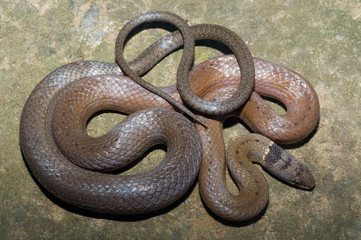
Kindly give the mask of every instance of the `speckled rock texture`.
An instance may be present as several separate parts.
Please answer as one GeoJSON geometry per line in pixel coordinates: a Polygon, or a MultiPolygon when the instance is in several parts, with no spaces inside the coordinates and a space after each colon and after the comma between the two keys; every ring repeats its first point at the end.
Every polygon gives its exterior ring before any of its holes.
{"type": "MultiPolygon", "coordinates": [[[[361,139],[361,100],[361,2],[352,0],[260,1],[171,0],[163,1],[107,0],[103,1],[53,0],[46,1],[34,0],[0,0],[0,150],[0,239],[251,239],[361,239],[361,139]],[[18,137],[19,121],[22,109],[27,97],[38,82],[51,71],[69,62],[80,60],[93,60],[114,62],[114,43],[119,30],[128,20],[139,14],[155,10],[173,11],[188,20],[190,24],[205,23],[221,24],[235,31],[246,41],[253,55],[288,67],[302,74],[312,83],[318,93],[321,107],[321,118],[318,127],[310,137],[300,143],[287,147],[289,151],[309,166],[317,180],[316,188],[310,192],[293,188],[278,181],[266,174],[270,189],[270,202],[265,212],[257,219],[244,223],[224,222],[207,211],[200,199],[197,185],[180,201],[168,208],[153,214],[126,217],[98,215],[76,209],[57,200],[40,187],[29,171],[21,154],[18,137]]],[[[165,59],[145,76],[147,80],[161,86],[173,84],[181,50],[165,59]]],[[[154,29],[141,32],[130,40],[126,48],[127,59],[133,58],[152,42],[165,34],[165,30],[154,29]]],[[[90,135],[101,135],[113,126],[123,117],[116,114],[103,114],[92,120],[89,127],[90,135]]],[[[135,172],[154,167],[164,155],[163,149],[156,149],[131,171],[135,172]]],[[[227,145],[240,134],[248,131],[241,123],[228,121],[225,131],[227,145]]],[[[196,62],[200,62],[220,53],[205,47],[196,47],[196,62]]]]}

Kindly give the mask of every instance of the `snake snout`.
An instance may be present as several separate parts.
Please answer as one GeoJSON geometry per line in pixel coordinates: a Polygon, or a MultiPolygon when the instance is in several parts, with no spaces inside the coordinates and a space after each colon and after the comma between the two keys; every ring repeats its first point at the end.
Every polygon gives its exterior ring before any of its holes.
{"type": "Polygon", "coordinates": [[[315,184],[315,180],[311,172],[308,167],[295,157],[279,146],[274,143],[269,147],[269,151],[265,157],[266,169],[272,174],[284,181],[297,187],[304,189],[310,189],[314,188],[315,184]]]}

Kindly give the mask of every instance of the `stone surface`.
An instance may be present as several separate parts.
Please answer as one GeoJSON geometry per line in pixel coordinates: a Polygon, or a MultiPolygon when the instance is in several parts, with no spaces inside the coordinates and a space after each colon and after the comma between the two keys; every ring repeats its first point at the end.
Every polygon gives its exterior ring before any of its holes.
{"type": "MultiPolygon", "coordinates": [[[[0,125],[1,129],[0,152],[0,239],[212,239],[361,239],[361,185],[360,181],[361,165],[360,121],[361,87],[359,79],[361,74],[361,2],[348,0],[328,1],[229,1],[225,3],[211,0],[191,1],[160,1],[108,0],[102,1],[54,0],[44,1],[36,0],[18,1],[0,0],[0,125]],[[189,20],[189,24],[204,23],[221,24],[235,31],[246,41],[253,55],[288,67],[302,74],[312,83],[319,95],[321,107],[321,119],[317,130],[306,140],[289,148],[292,153],[308,165],[317,179],[317,187],[311,192],[295,189],[281,183],[267,175],[270,188],[270,203],[263,215],[255,221],[240,224],[224,222],[209,214],[200,200],[197,186],[178,204],[156,214],[134,217],[113,217],[97,215],[75,209],[62,203],[50,196],[34,180],[26,166],[19,147],[18,135],[19,121],[23,105],[33,88],[47,73],[64,64],[78,60],[93,60],[114,62],[114,43],[118,31],[126,21],[139,14],[153,10],[162,10],[174,12],[189,20]]],[[[166,85],[173,82],[181,50],[167,58],[146,75],[146,79],[159,85],[166,85]]],[[[136,35],[127,46],[126,53],[129,58],[135,57],[141,50],[166,32],[162,30],[149,30],[136,35]]],[[[90,125],[92,135],[99,135],[118,121],[119,115],[98,116],[90,125]],[[99,130],[103,122],[107,127],[99,130]]],[[[226,135],[228,143],[246,129],[240,124],[227,124],[226,135]]],[[[164,152],[158,150],[148,155],[148,161],[133,171],[138,171],[157,163],[164,152]]],[[[197,63],[213,56],[215,52],[200,46],[197,50],[197,63]]]]}

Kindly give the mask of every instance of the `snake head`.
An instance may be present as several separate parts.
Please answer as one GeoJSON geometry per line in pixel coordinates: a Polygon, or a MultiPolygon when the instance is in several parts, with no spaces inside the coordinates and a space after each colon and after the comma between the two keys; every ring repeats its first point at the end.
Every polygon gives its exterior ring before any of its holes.
{"type": "Polygon", "coordinates": [[[315,180],[311,172],[306,165],[305,165],[295,157],[282,148],[273,142],[269,147],[269,151],[264,156],[265,165],[264,167],[272,174],[278,178],[290,184],[300,188],[307,189],[313,189],[315,185],[315,180]]]}

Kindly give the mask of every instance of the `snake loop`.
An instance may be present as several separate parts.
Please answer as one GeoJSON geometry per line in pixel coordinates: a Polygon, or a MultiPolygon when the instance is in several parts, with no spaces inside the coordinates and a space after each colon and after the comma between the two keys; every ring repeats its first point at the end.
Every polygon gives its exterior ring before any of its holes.
{"type": "MultiPolygon", "coordinates": [[[[181,34],[183,39],[182,43],[184,49],[177,73],[177,89],[183,100],[194,109],[201,113],[212,115],[222,115],[230,113],[241,106],[248,98],[253,88],[254,82],[254,68],[251,54],[248,48],[242,39],[236,34],[230,30],[219,25],[201,24],[189,27],[185,20],[176,15],[165,12],[153,12],[140,15],[134,18],[125,25],[121,30],[118,35],[115,46],[115,53],[117,62],[124,73],[136,82],[143,87],[167,100],[170,103],[189,115],[194,119],[198,118],[182,105],[160,90],[142,79],[138,74],[129,67],[124,58],[124,42],[129,33],[136,27],[143,23],[151,21],[163,21],[168,22],[176,26],[181,34]],[[218,41],[224,44],[233,51],[239,65],[240,70],[242,73],[237,90],[232,96],[220,102],[211,101],[207,101],[198,96],[191,90],[188,76],[194,57],[194,40],[206,40],[204,39],[218,41]]],[[[159,52],[156,56],[163,56],[159,52]]],[[[156,49],[162,50],[162,46],[156,49]]]]}

